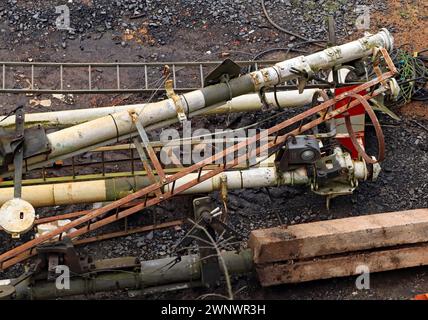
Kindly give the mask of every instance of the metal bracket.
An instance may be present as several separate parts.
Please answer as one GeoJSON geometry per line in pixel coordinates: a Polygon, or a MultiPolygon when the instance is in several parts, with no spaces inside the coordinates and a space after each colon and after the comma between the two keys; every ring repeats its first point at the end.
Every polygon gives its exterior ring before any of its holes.
{"type": "Polygon", "coordinates": [[[336,46],[325,49],[324,51],[330,59],[330,61],[336,61],[342,58],[342,53],[340,48],[336,46]]]}
{"type": "Polygon", "coordinates": [[[50,151],[50,147],[45,130],[42,126],[38,126],[24,129],[25,117],[22,105],[16,109],[15,114],[16,123],[14,132],[12,132],[3,128],[0,128],[0,171],[5,172],[9,171],[9,166],[17,160],[18,160],[18,167],[20,161],[17,157],[15,160],[15,156],[21,153],[23,159],[30,157],[47,153],[50,151]]]}
{"type": "Polygon", "coordinates": [[[83,257],[79,256],[70,238],[66,237],[61,241],[54,243],[48,243],[37,247],[38,259],[36,265],[37,273],[47,269],[48,273],[48,280],[53,280],[57,278],[56,270],[56,266],[61,265],[65,265],[69,267],[70,271],[78,274],[85,273],[96,268],[95,267],[92,257],[88,256],[83,257]]]}
{"type": "MultiPolygon", "coordinates": [[[[199,252],[201,263],[201,277],[202,283],[208,287],[219,285],[219,280],[221,276],[221,272],[217,255],[217,251],[211,241],[210,237],[215,240],[216,239],[216,235],[215,231],[210,224],[212,217],[211,215],[213,206],[212,201],[210,197],[196,198],[193,202],[193,207],[196,224],[191,229],[188,233],[177,245],[186,248],[196,239],[199,248],[199,252]]],[[[179,253],[184,249],[179,249],[179,253]]]]}
{"type": "Polygon", "coordinates": [[[155,182],[154,179],[155,179],[150,166],[147,160],[148,160],[145,154],[146,149],[148,155],[154,166],[158,175],[161,179],[162,184],[166,184],[166,177],[161,165],[151,144],[143,125],[142,125],[140,117],[138,117],[135,122],[136,127],[141,138],[144,146],[145,150],[142,147],[138,140],[134,138],[134,143],[136,147],[140,157],[147,172],[152,177],[150,177],[153,183],[155,182]]]}
{"type": "Polygon", "coordinates": [[[265,112],[269,111],[273,109],[273,105],[271,104],[267,101],[266,93],[266,89],[267,88],[263,87],[258,91],[258,95],[262,103],[262,106],[261,111],[265,112]]]}
{"type": "Polygon", "coordinates": [[[226,217],[223,221],[226,221],[227,219],[227,215],[228,209],[227,205],[228,199],[228,189],[227,176],[226,174],[222,174],[220,177],[220,196],[223,203],[224,209],[225,209],[226,217]]]}
{"type": "Polygon", "coordinates": [[[328,210],[329,208],[331,199],[341,195],[348,195],[352,193],[358,185],[358,181],[354,176],[354,169],[352,160],[349,153],[344,153],[339,149],[333,154],[325,157],[319,160],[315,163],[315,180],[312,185],[312,189],[314,193],[324,196],[326,196],[326,204],[328,210]]]}
{"type": "Polygon", "coordinates": [[[233,61],[229,59],[224,60],[224,61],[208,74],[204,80],[204,87],[222,82],[224,82],[225,76],[226,76],[228,80],[235,78],[239,76],[241,72],[241,67],[233,61]]]}
{"type": "Polygon", "coordinates": [[[19,142],[17,148],[15,149],[14,156],[14,198],[21,198],[22,182],[23,153],[24,130],[25,116],[24,109],[21,104],[16,111],[15,116],[16,121],[15,128],[15,139],[19,142]]]}
{"type": "Polygon", "coordinates": [[[173,100],[179,121],[182,123],[182,122],[187,121],[187,118],[180,96],[175,93],[174,90],[173,86],[173,82],[172,80],[168,80],[165,82],[165,86],[167,97],[173,100]]]}
{"type": "MultiPolygon", "coordinates": [[[[196,224],[191,229],[188,233],[176,246],[186,248],[196,239],[198,245],[201,262],[201,277],[202,281],[208,288],[218,284],[221,274],[216,248],[214,246],[215,244],[210,245],[212,241],[211,241],[210,237],[215,240],[217,239],[218,235],[225,235],[241,239],[241,237],[238,233],[222,222],[219,217],[222,213],[219,207],[214,208],[214,203],[210,197],[195,198],[193,202],[193,207],[196,224]]],[[[178,249],[177,252],[180,253],[185,249],[178,249]]]]}
{"type": "Polygon", "coordinates": [[[298,90],[300,94],[303,93],[304,89],[306,85],[309,80],[313,79],[314,75],[314,73],[309,64],[303,61],[301,65],[301,69],[298,69],[294,67],[290,68],[290,72],[299,76],[298,79],[298,90]]]}

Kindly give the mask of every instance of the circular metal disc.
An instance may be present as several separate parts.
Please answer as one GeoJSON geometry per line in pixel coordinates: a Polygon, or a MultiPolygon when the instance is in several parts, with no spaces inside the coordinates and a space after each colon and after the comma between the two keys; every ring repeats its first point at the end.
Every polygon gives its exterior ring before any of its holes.
{"type": "Polygon", "coordinates": [[[29,231],[32,227],[34,223],[35,219],[35,210],[32,205],[28,202],[19,198],[15,198],[4,203],[0,209],[0,225],[5,231],[14,235],[18,235],[25,232],[29,231]]]}

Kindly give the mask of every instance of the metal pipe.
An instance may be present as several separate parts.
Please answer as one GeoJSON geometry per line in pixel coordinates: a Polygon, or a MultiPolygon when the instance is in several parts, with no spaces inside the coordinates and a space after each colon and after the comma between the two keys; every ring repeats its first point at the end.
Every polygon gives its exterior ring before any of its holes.
{"type": "MultiPolygon", "coordinates": [[[[26,127],[41,125],[49,127],[66,127],[97,119],[97,118],[124,111],[131,110],[139,113],[147,104],[133,104],[131,105],[126,105],[105,107],[97,108],[68,110],[27,114],[25,124],[26,127]]],[[[202,113],[201,115],[211,115],[228,113],[260,111],[262,107],[262,103],[259,94],[247,94],[235,98],[210,110],[202,113]]],[[[307,89],[301,94],[295,90],[277,92],[277,99],[279,103],[278,108],[282,108],[299,107],[311,103],[314,95],[320,89],[307,89]]],[[[15,116],[11,116],[1,121],[0,127],[11,128],[15,127],[15,116]]],[[[266,93],[267,102],[276,106],[276,100],[273,92],[266,93]]]]}
{"type": "MultiPolygon", "coordinates": [[[[126,177],[92,181],[50,184],[30,186],[22,187],[22,198],[31,203],[34,207],[38,207],[84,203],[89,203],[110,201],[114,201],[151,184],[150,179],[146,176],[136,176],[132,177],[126,177]]],[[[231,190],[248,188],[269,187],[284,185],[304,185],[309,183],[309,179],[305,168],[301,168],[296,170],[283,173],[278,172],[275,167],[263,167],[250,169],[231,171],[227,171],[219,175],[213,177],[183,192],[182,194],[209,193],[220,189],[221,185],[221,175],[227,176],[227,188],[231,190]]],[[[0,188],[0,205],[13,198],[13,187],[0,188]]],[[[176,181],[175,188],[182,186],[189,181],[198,177],[198,173],[192,173],[176,181]]],[[[172,187],[172,183],[164,186],[164,192],[168,192],[172,187]]],[[[202,172],[203,174],[208,172],[208,170],[202,172]]]]}
{"type": "MultiPolygon", "coordinates": [[[[181,261],[172,266],[175,258],[166,258],[141,262],[141,272],[119,271],[104,272],[97,274],[93,274],[89,277],[83,277],[75,276],[70,279],[70,288],[66,290],[58,290],[54,281],[35,281],[30,286],[30,280],[24,281],[15,286],[16,294],[16,299],[49,299],[100,292],[113,291],[124,289],[130,289],[139,290],[171,284],[188,282],[197,283],[201,283],[201,261],[198,255],[187,255],[181,257],[181,261]]],[[[236,275],[249,273],[253,271],[253,267],[252,254],[251,250],[247,249],[237,253],[229,251],[222,252],[221,255],[230,274],[236,275]]]]}
{"type": "MultiPolygon", "coordinates": [[[[344,63],[370,55],[375,47],[384,47],[391,51],[393,44],[393,38],[385,28],[378,33],[374,35],[368,35],[360,39],[340,46],[332,47],[308,56],[301,56],[281,62],[271,67],[266,68],[232,79],[226,83],[220,83],[213,85],[162,101],[148,105],[142,111],[129,110],[116,113],[48,134],[48,139],[51,149],[49,154],[26,159],[27,165],[34,164],[59,157],[76,152],[80,153],[86,148],[110,139],[119,138],[136,131],[135,121],[140,121],[142,126],[146,127],[167,120],[178,122],[177,116],[180,109],[187,114],[223,103],[235,97],[258,91],[263,88],[270,87],[298,77],[292,70],[296,69],[315,72],[322,69],[330,68],[335,65],[344,63]]],[[[9,170],[13,170],[13,166],[9,166],[9,170]]]]}
{"type": "MultiPolygon", "coordinates": [[[[151,184],[144,171],[140,171],[131,176],[119,176],[95,180],[61,183],[49,183],[38,185],[23,185],[22,190],[22,198],[30,203],[35,207],[40,207],[81,203],[88,203],[114,201],[151,184]]],[[[227,189],[232,190],[250,188],[273,187],[284,185],[306,185],[311,182],[305,167],[281,173],[274,167],[268,167],[270,159],[260,164],[267,167],[227,171],[211,178],[181,193],[184,194],[210,193],[221,189],[223,175],[227,177],[227,189]]],[[[362,181],[367,180],[368,172],[366,164],[361,161],[353,161],[348,164],[352,165],[355,179],[362,181]]],[[[13,198],[13,187],[2,187],[0,191],[0,205],[13,198]]],[[[177,180],[174,188],[177,188],[198,177],[199,173],[191,173],[177,180]]],[[[163,192],[168,193],[173,187],[173,183],[163,186],[163,192]]],[[[202,174],[206,173],[210,170],[203,170],[202,174]]]]}

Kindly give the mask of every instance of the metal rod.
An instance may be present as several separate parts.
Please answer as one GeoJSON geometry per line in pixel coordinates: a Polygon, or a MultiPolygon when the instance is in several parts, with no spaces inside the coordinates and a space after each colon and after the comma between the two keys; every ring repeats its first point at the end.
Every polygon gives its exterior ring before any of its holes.
{"type": "Polygon", "coordinates": [[[102,174],[104,177],[106,172],[105,169],[105,152],[103,151],[101,152],[102,162],[102,174]]]}
{"type": "Polygon", "coordinates": [[[88,68],[88,79],[89,91],[92,91],[92,67],[89,63],[88,68]]]}
{"type": "Polygon", "coordinates": [[[144,65],[144,69],[145,81],[145,90],[146,90],[150,89],[148,87],[148,76],[147,65],[144,65]]]}
{"type": "Polygon", "coordinates": [[[34,66],[32,63],[31,68],[31,83],[30,87],[32,91],[34,88],[34,66]]]}
{"type": "Polygon", "coordinates": [[[203,68],[202,64],[199,65],[200,73],[200,78],[201,88],[205,87],[204,86],[204,79],[203,68]]]}
{"type": "MultiPolygon", "coordinates": [[[[116,68],[116,66],[125,67],[162,67],[166,65],[174,65],[182,67],[191,66],[199,66],[200,64],[208,66],[217,66],[223,62],[219,60],[211,61],[196,62],[182,61],[149,62],[88,62],[90,63],[80,62],[77,63],[73,62],[31,62],[9,61],[0,61],[0,64],[3,64],[7,66],[16,66],[20,67],[24,66],[28,66],[32,64],[36,67],[56,67],[62,65],[67,68],[76,68],[83,67],[87,68],[90,64],[93,67],[111,67],[116,68]]],[[[242,65],[247,66],[254,65],[255,62],[252,60],[239,60],[235,62],[242,65]]],[[[262,64],[273,64],[278,62],[280,60],[257,60],[257,63],[262,64]]]]}
{"type": "Polygon", "coordinates": [[[128,229],[125,224],[125,230],[114,232],[103,234],[97,236],[85,238],[78,240],[73,241],[73,244],[77,245],[81,245],[95,242],[114,238],[126,236],[131,234],[140,233],[148,231],[163,229],[178,226],[183,224],[183,220],[177,220],[153,225],[137,227],[132,228],[128,229]]]}
{"type": "Polygon", "coordinates": [[[118,65],[117,64],[116,71],[117,87],[118,90],[120,90],[120,66],[118,65]]]}
{"type": "MultiPolygon", "coordinates": [[[[14,198],[21,198],[22,188],[22,183],[23,161],[23,139],[18,146],[15,151],[14,158],[15,169],[14,174],[14,198]]],[[[24,127],[25,117],[24,110],[21,105],[16,111],[16,135],[22,139],[24,138],[24,127]]]]}
{"type": "Polygon", "coordinates": [[[176,71],[175,64],[173,64],[172,67],[173,83],[173,87],[175,90],[177,86],[176,83],[176,71]]]}
{"type": "Polygon", "coordinates": [[[4,91],[6,83],[5,82],[5,75],[6,71],[5,68],[5,64],[3,64],[2,67],[2,88],[4,91]]]}
{"type": "Polygon", "coordinates": [[[63,66],[61,63],[60,68],[60,90],[63,90],[64,86],[63,85],[63,66]]]}

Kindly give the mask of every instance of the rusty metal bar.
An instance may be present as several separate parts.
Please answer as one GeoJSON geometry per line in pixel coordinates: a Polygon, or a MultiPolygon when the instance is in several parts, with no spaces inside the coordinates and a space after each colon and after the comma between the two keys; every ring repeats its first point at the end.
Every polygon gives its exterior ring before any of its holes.
{"type": "MultiPolygon", "coordinates": [[[[160,176],[162,182],[164,182],[165,178],[165,174],[161,165],[151,144],[148,137],[146,132],[140,120],[140,118],[136,118],[136,126],[148,155],[154,166],[158,175],[160,176]]],[[[138,139],[134,140],[134,145],[136,141],[138,144],[138,139]]],[[[141,157],[141,152],[140,155],[141,157]]]]}
{"type": "MultiPolygon", "coordinates": [[[[126,236],[131,234],[140,233],[148,231],[163,229],[182,225],[184,221],[180,220],[176,220],[172,221],[153,225],[137,227],[129,229],[122,231],[107,233],[92,237],[90,237],[78,240],[73,240],[73,244],[78,246],[79,245],[83,245],[103,240],[126,236]]],[[[24,261],[29,258],[33,257],[37,255],[37,251],[32,251],[30,250],[27,255],[23,255],[18,257],[14,260],[14,264],[24,261]]]]}
{"type": "Polygon", "coordinates": [[[73,241],[73,244],[77,245],[81,245],[109,239],[126,236],[132,234],[155,230],[162,229],[179,226],[183,224],[183,220],[177,220],[153,225],[145,226],[130,228],[126,230],[108,233],[92,237],[85,238],[73,241]]]}
{"type": "MultiPolygon", "coordinates": [[[[145,152],[143,146],[139,143],[138,139],[134,139],[134,144],[136,147],[139,154],[145,170],[146,170],[147,175],[152,183],[154,184],[158,182],[156,178],[145,154],[145,152]]],[[[157,196],[161,196],[162,190],[161,192],[161,188],[157,189],[155,192],[157,196]]]]}

